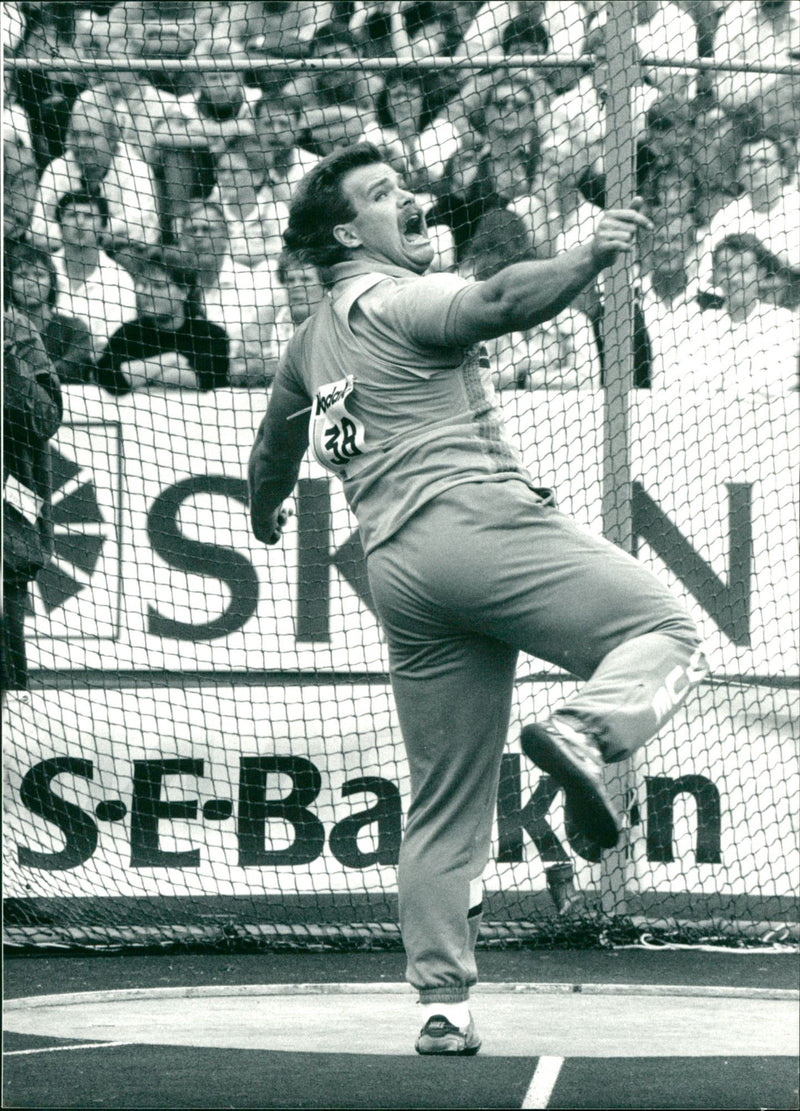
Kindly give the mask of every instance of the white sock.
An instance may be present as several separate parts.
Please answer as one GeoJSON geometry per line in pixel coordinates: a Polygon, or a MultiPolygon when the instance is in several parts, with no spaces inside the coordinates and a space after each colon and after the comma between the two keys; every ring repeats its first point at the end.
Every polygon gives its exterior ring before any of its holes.
{"type": "Polygon", "coordinates": [[[468,1001],[454,1003],[435,1003],[423,1004],[423,1026],[433,1015],[441,1015],[454,1025],[463,1030],[470,1024],[470,1014],[468,1001]]]}

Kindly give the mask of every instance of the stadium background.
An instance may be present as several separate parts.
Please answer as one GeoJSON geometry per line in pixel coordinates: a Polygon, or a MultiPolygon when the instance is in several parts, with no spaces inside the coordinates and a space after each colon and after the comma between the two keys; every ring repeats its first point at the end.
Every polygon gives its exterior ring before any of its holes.
{"type": "MultiPolygon", "coordinates": [[[[658,231],[632,268],[620,263],[559,322],[496,351],[501,402],[526,462],[566,510],[634,552],[682,596],[709,641],[712,677],[613,784],[627,819],[622,846],[599,863],[573,848],[557,792],[518,755],[518,726],[569,689],[570,679],[531,660],[521,668],[497,811],[496,850],[486,877],[485,945],[611,945],[646,938],[741,945],[796,939],[798,566],[797,268],[798,4],[786,3],[776,31],[757,4],[197,3],[3,4],[5,258],[54,268],[54,305],[38,307],[64,386],[65,420],[53,443],[55,556],[33,588],[28,626],[30,692],[8,692],[4,709],[4,938],[10,946],[203,944],[305,948],[396,948],[395,865],[408,779],[355,527],[337,486],[308,462],[297,492],[295,526],[279,549],[262,550],[248,533],[244,467],[292,314],[277,239],[296,168],[361,135],[379,143],[423,195],[436,223],[437,265],[477,276],[513,257],[544,256],[587,237],[599,211],[642,194],[658,231]],[[181,263],[194,312],[224,329],[228,366],[215,387],[111,389],[97,365],[137,305],[121,293],[145,278],[154,253],[181,263]],[[109,211],[96,272],[77,276],[55,212],[59,190],[103,195],[109,211]],[[728,235],[746,236],[736,266],[755,258],[757,275],[733,318],[733,287],[716,285],[713,249],[728,235]],[[108,145],[111,166],[74,178],[76,121],[108,145]],[[197,215],[217,220],[217,268],[197,266],[197,215]],[[745,176],[740,153],[756,149],[772,159],[777,187],[745,176]],[[659,297],[664,270],[687,277],[682,293],[659,297]],[[662,261],[681,230],[690,237],[680,266],[662,261]]],[[[21,297],[6,269],[6,298],[21,297]]]]}

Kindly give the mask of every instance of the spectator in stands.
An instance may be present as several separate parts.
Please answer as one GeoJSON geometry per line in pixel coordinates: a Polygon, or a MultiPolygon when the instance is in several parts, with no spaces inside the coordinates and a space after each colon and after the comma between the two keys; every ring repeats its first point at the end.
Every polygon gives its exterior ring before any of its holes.
{"type": "MultiPolygon", "coordinates": [[[[449,162],[457,153],[462,144],[469,144],[475,132],[483,126],[482,112],[485,96],[494,79],[492,72],[474,70],[458,70],[447,76],[437,74],[441,81],[431,99],[432,118],[422,129],[416,144],[419,159],[427,175],[430,188],[441,182],[449,162]]],[[[473,0],[453,0],[444,6],[443,16],[446,33],[443,47],[439,38],[437,45],[445,55],[463,58],[467,56],[463,40],[467,29],[472,25],[479,10],[493,5],[477,3],[473,0]]],[[[395,39],[395,45],[402,59],[404,55],[402,44],[395,39]]],[[[536,74],[532,74],[530,84],[542,86],[536,74]]],[[[416,47],[414,43],[404,48],[407,56],[416,47]]],[[[425,76],[434,77],[429,71],[425,76]]]]}
{"type": "MultiPolygon", "coordinates": [[[[118,130],[121,144],[135,157],[151,165],[158,165],[159,144],[181,139],[188,144],[189,135],[184,113],[192,103],[192,92],[184,92],[180,97],[168,89],[155,86],[148,75],[124,67],[104,73],[104,82],[94,86],[81,97],[85,105],[97,103],[109,106],[118,130]]],[[[112,35],[102,38],[106,44],[101,52],[93,51],[91,56],[124,63],[128,62],[129,44],[112,35]]],[[[102,110],[94,107],[94,115],[102,110]]],[[[195,141],[202,143],[202,136],[195,141]]]]}
{"type": "Polygon", "coordinates": [[[690,107],[687,102],[668,97],[659,97],[648,110],[646,128],[637,145],[637,193],[648,199],[658,178],[673,170],[685,178],[691,178],[694,174],[692,120],[690,107]]]}
{"type": "MultiPolygon", "coordinates": [[[[506,334],[488,343],[496,388],[551,389],[561,390],[600,388],[600,358],[591,322],[582,311],[570,306],[550,321],[526,331],[506,334]]],[[[477,281],[486,281],[506,266],[532,257],[531,246],[523,221],[508,210],[494,210],[483,217],[470,246],[467,264],[477,281]]]]}
{"type": "MultiPolygon", "coordinates": [[[[220,154],[230,142],[252,127],[254,105],[261,97],[260,89],[246,86],[242,70],[204,70],[196,77],[196,86],[192,101],[183,106],[183,114],[190,125],[192,133],[204,139],[212,154],[220,154]]],[[[230,60],[231,55],[224,43],[218,44],[210,39],[198,47],[194,55],[199,58],[230,60]]]]}
{"type": "Polygon", "coordinates": [[[796,61],[800,44],[800,3],[796,0],[740,0],[723,6],[714,36],[713,53],[715,62],[738,64],[748,68],[715,71],[714,78],[716,96],[721,107],[728,112],[746,105],[753,107],[759,115],[763,126],[795,131],[800,110],[800,91],[795,75],[756,72],[752,67],[784,65],[796,61]]]}
{"type": "Polygon", "coordinates": [[[122,144],[137,157],[154,167],[160,167],[162,149],[206,150],[208,143],[201,127],[192,123],[194,100],[192,92],[184,92],[179,97],[169,90],[155,86],[146,75],[140,76],[130,71],[119,70],[113,73],[101,89],[111,100],[122,144]]]}
{"type": "MultiPolygon", "coordinates": [[[[551,53],[547,25],[543,19],[544,5],[540,3],[524,4],[521,12],[504,27],[501,42],[502,52],[510,59],[520,56],[551,53]]],[[[535,101],[545,103],[551,94],[562,94],[576,84],[586,70],[578,64],[560,63],[556,65],[528,67],[525,72],[525,81],[534,93],[535,101]]]]}
{"type": "Polygon", "coordinates": [[[528,194],[539,158],[540,139],[537,123],[537,104],[529,87],[518,79],[497,74],[484,102],[484,135],[488,150],[489,165],[495,193],[508,203],[528,194]]]}
{"type": "Polygon", "coordinates": [[[700,187],[693,160],[689,159],[684,163],[679,162],[665,166],[643,183],[640,193],[647,205],[672,213],[691,213],[695,221],[700,191],[700,187]]]}
{"type": "Polygon", "coordinates": [[[250,267],[258,266],[270,259],[276,260],[282,246],[281,233],[288,219],[288,207],[283,201],[276,201],[271,184],[254,174],[245,152],[235,142],[216,159],[216,188],[208,200],[219,203],[227,222],[231,255],[235,263],[250,267]]]}
{"type": "MultiPolygon", "coordinates": [[[[602,154],[607,125],[608,73],[605,38],[605,10],[587,18],[586,51],[594,55],[595,65],[571,88],[551,97],[548,112],[538,120],[543,138],[555,133],[567,135],[574,150],[587,149],[587,163],[601,173],[603,168],[602,154]]],[[[643,81],[639,68],[630,77],[630,101],[632,130],[635,141],[642,137],[646,129],[648,108],[659,98],[659,90],[643,81]]]]}
{"type": "Polygon", "coordinates": [[[460,36],[456,9],[459,5],[427,0],[357,0],[351,5],[352,11],[346,28],[362,57],[393,57],[404,63],[412,63],[435,56],[450,55],[460,36]]]}
{"type": "Polygon", "coordinates": [[[539,137],[533,93],[521,79],[496,74],[483,102],[483,130],[464,135],[448,161],[443,177],[435,186],[437,200],[427,217],[430,226],[444,224],[451,229],[454,237],[456,261],[461,262],[481,218],[492,209],[512,204],[530,193],[539,157],[539,137]]]}
{"type": "Polygon", "coordinates": [[[697,356],[703,332],[703,322],[698,301],[696,227],[691,211],[668,206],[659,206],[648,210],[653,227],[640,238],[640,271],[638,283],[638,300],[647,336],[648,376],[653,390],[680,389],[697,356]]]}
{"type": "MultiPolygon", "coordinates": [[[[187,58],[194,53],[199,43],[207,41],[212,30],[212,16],[216,6],[214,0],[171,0],[167,3],[155,3],[150,0],[124,0],[113,5],[108,12],[111,39],[124,50],[127,57],[160,60],[187,58]]],[[[178,95],[194,89],[193,77],[188,70],[178,69],[169,72],[151,73],[150,80],[159,87],[178,95]]]]}
{"type": "Polygon", "coordinates": [[[255,177],[271,185],[274,201],[288,204],[295,188],[320,158],[300,146],[298,141],[302,131],[302,104],[296,97],[273,96],[265,92],[254,106],[253,134],[243,134],[237,146],[246,154],[250,168],[255,177]]]}
{"type": "MultiPolygon", "coordinates": [[[[294,96],[300,100],[303,113],[302,128],[308,135],[307,145],[320,157],[343,145],[358,141],[367,125],[375,121],[376,99],[382,88],[382,79],[376,74],[369,74],[356,67],[352,69],[335,70],[331,69],[294,77],[283,88],[282,95],[294,96]]],[[[354,59],[359,57],[356,44],[346,27],[333,22],[318,25],[310,46],[311,56],[321,59],[354,59]]]]}
{"type": "Polygon", "coordinates": [[[276,315],[276,335],[279,350],[281,354],[293,333],[315,310],[326,294],[317,267],[307,263],[286,248],[279,257],[278,276],[287,294],[287,303],[276,315]]]}
{"type": "MultiPolygon", "coordinates": [[[[213,155],[224,150],[226,143],[252,127],[252,104],[261,95],[259,89],[246,86],[240,70],[194,71],[187,66],[178,80],[164,80],[168,76],[154,72],[143,74],[122,70],[109,75],[103,90],[110,99],[121,138],[131,152],[151,165],[156,180],[163,235],[167,242],[172,239],[176,220],[182,217],[190,203],[207,196],[213,186],[213,155]]],[[[137,5],[129,4],[116,20],[112,11],[105,57],[128,59],[132,56],[159,57],[184,57],[191,53],[200,59],[231,58],[229,47],[213,38],[210,17],[223,5],[195,5],[194,14],[189,7],[174,9],[172,20],[165,8],[152,12],[147,8],[135,15],[137,5]]]]}
{"type": "Polygon", "coordinates": [[[342,5],[339,0],[280,0],[278,4],[265,3],[265,52],[269,53],[268,47],[271,41],[274,52],[272,56],[305,57],[311,50],[315,33],[319,27],[345,20],[349,4],[342,5]]]}
{"type": "Polygon", "coordinates": [[[221,2],[217,0],[213,7],[212,16],[213,23],[210,36],[214,43],[224,48],[231,56],[246,55],[252,50],[264,51],[279,58],[284,52],[288,37],[280,34],[282,24],[293,23],[288,3],[266,4],[261,0],[235,0],[231,2],[221,2]],[[272,20],[268,19],[271,12],[274,16],[272,20]],[[269,33],[269,42],[265,41],[269,33]]]}
{"type": "Polygon", "coordinates": [[[368,59],[393,56],[391,11],[395,0],[352,0],[351,13],[347,23],[347,30],[360,55],[368,59]]]}
{"type": "MultiPolygon", "coordinates": [[[[4,70],[3,77],[4,97],[2,111],[2,131],[4,144],[17,145],[33,151],[33,142],[29,117],[25,109],[17,100],[18,87],[13,68],[7,66],[4,70]]],[[[2,52],[4,56],[13,56],[22,42],[26,29],[25,18],[19,3],[11,2],[3,6],[3,19],[0,23],[0,33],[2,37],[2,52]]]]}
{"type": "MultiPolygon", "coordinates": [[[[73,101],[89,84],[88,75],[79,68],[67,70],[37,66],[28,70],[16,70],[9,82],[14,100],[27,114],[37,165],[40,170],[53,160],[62,156],[73,101]]],[[[37,62],[49,58],[70,62],[79,59],[73,44],[75,9],[73,4],[53,2],[23,3],[16,11],[24,14],[24,30],[15,50],[16,57],[37,62]]],[[[10,6],[3,2],[1,24],[5,24],[10,6]]]]}
{"type": "Polygon", "coordinates": [[[89,59],[106,59],[112,39],[112,25],[110,17],[113,6],[106,10],[99,10],[89,7],[79,7],[75,13],[73,29],[73,44],[79,57],[89,59]]]}
{"type": "Polygon", "coordinates": [[[29,607],[29,585],[47,564],[52,554],[53,533],[51,511],[52,486],[49,441],[56,433],[62,420],[62,401],[60,384],[35,327],[17,307],[8,304],[4,313],[3,351],[3,569],[2,651],[0,657],[2,672],[2,691],[25,690],[29,684],[24,628],[26,613],[29,607]]]}
{"type": "Polygon", "coordinates": [[[703,313],[703,361],[694,364],[693,373],[686,381],[687,386],[731,397],[755,395],[761,398],[770,398],[795,392],[798,388],[798,355],[800,351],[800,320],[796,312],[775,306],[762,298],[763,286],[769,283],[769,270],[774,261],[755,235],[730,235],[717,244],[713,251],[714,282],[724,298],[721,307],[703,313]]]}
{"type": "Polygon", "coordinates": [[[440,93],[439,83],[430,81],[418,71],[399,68],[386,71],[384,79],[384,88],[378,99],[376,124],[364,131],[365,140],[373,143],[383,152],[386,159],[404,179],[409,188],[422,193],[430,192],[430,182],[427,168],[419,148],[420,134],[431,121],[440,93]]]}
{"type": "Polygon", "coordinates": [[[60,313],[83,321],[89,330],[96,358],[114,331],[136,316],[136,299],[132,275],[101,248],[108,217],[107,205],[102,195],[87,193],[68,193],[57,203],[56,220],[63,247],[52,256],[57,276],[57,308],[60,313]]]}
{"type": "Polygon", "coordinates": [[[56,216],[58,202],[66,193],[89,192],[104,196],[109,215],[107,232],[110,237],[148,244],[155,244],[160,232],[155,185],[150,167],[126,149],[119,141],[119,133],[110,104],[84,103],[80,97],[72,109],[65,156],[54,160],[45,170],[39,184],[31,225],[31,239],[45,250],[56,250],[62,243],[56,216]]]}
{"type": "Polygon", "coordinates": [[[738,180],[742,191],[740,196],[718,211],[710,223],[700,278],[702,291],[713,290],[711,266],[711,252],[727,236],[735,234],[752,234],[789,268],[800,268],[800,192],[794,179],[795,166],[793,149],[773,130],[765,130],[745,137],[740,148],[738,164],[738,180]]]}
{"type": "Polygon", "coordinates": [[[265,388],[270,385],[281,357],[296,328],[307,319],[323,299],[324,290],[318,269],[284,248],[278,259],[277,276],[285,293],[285,303],[278,308],[272,327],[268,329],[260,324],[245,325],[243,342],[237,355],[231,361],[231,385],[265,388]]]}
{"type": "Polygon", "coordinates": [[[152,248],[141,258],[135,280],[138,314],[136,319],[124,325],[113,334],[96,367],[97,383],[113,394],[121,394],[145,388],[189,389],[205,391],[227,386],[229,382],[228,342],[224,329],[195,314],[192,276],[182,269],[180,257],[170,249],[152,248]]]}
{"type": "Polygon", "coordinates": [[[574,143],[566,129],[551,133],[542,146],[536,172],[528,192],[515,199],[510,208],[524,220],[532,242],[534,258],[548,258],[589,240],[602,213],[602,209],[587,199],[581,188],[583,177],[588,168],[589,150],[574,143]]]}
{"type": "Polygon", "coordinates": [[[197,286],[198,307],[207,319],[224,328],[231,343],[232,353],[237,358],[245,338],[245,328],[252,324],[268,330],[273,325],[275,311],[283,301],[282,292],[276,277],[277,257],[252,268],[242,265],[233,259],[228,228],[224,212],[218,204],[204,202],[192,205],[180,229],[176,245],[185,269],[194,275],[197,286]]]}
{"type": "Polygon", "coordinates": [[[3,140],[3,211],[4,239],[15,240],[26,237],[29,229],[38,183],[38,176],[33,152],[31,148],[15,140],[12,133],[12,138],[3,140]]]}
{"type": "Polygon", "coordinates": [[[51,256],[38,248],[21,241],[7,242],[4,249],[4,285],[7,305],[13,305],[22,312],[41,337],[46,352],[62,384],[86,383],[91,381],[94,356],[92,340],[88,327],[80,320],[58,311],[56,273],[51,256]]]}
{"type": "Polygon", "coordinates": [[[634,37],[641,63],[645,66],[644,77],[646,82],[659,90],[660,94],[673,96],[679,99],[690,100],[696,95],[696,75],[694,70],[684,71],[646,65],[651,59],[666,59],[673,62],[695,62],[698,58],[698,28],[690,14],[678,3],[667,0],[636,0],[636,22],[634,37]]]}
{"type": "Polygon", "coordinates": [[[363,55],[369,57],[392,56],[403,62],[412,62],[436,55],[451,56],[462,40],[464,32],[480,6],[479,0],[365,0],[354,0],[348,26],[349,31],[363,55]]]}
{"type": "MultiPolygon", "coordinates": [[[[103,93],[111,102],[122,143],[136,156],[149,163],[158,162],[158,143],[192,142],[199,147],[206,141],[199,126],[192,133],[190,120],[196,116],[197,74],[187,67],[178,73],[145,72],[122,68],[104,72],[105,82],[94,90],[95,94],[103,93]]],[[[192,11],[178,7],[127,2],[117,3],[106,13],[84,9],[79,16],[76,43],[85,56],[124,63],[140,57],[172,59],[187,57],[194,51],[198,37],[206,37],[209,29],[207,5],[194,5],[192,11]]]]}
{"type": "Polygon", "coordinates": [[[537,25],[540,32],[539,40],[547,52],[565,57],[579,58],[585,52],[586,12],[584,5],[574,0],[546,0],[532,4],[525,0],[491,0],[480,5],[476,15],[464,32],[462,42],[454,55],[456,59],[467,58],[477,60],[502,48],[504,32],[513,21],[521,18],[537,25]]]}
{"type": "Polygon", "coordinates": [[[451,231],[454,242],[456,263],[460,264],[464,261],[469,245],[481,219],[488,211],[505,206],[503,200],[495,191],[487,145],[479,132],[465,137],[448,160],[443,177],[436,185],[436,201],[426,215],[426,221],[430,229],[443,225],[451,231]]]}
{"type": "Polygon", "coordinates": [[[737,178],[737,167],[740,138],[737,120],[709,99],[701,99],[693,102],[692,157],[697,184],[696,215],[698,226],[706,227],[717,214],[741,194],[742,188],[737,178]]]}
{"type": "MultiPolygon", "coordinates": [[[[442,4],[431,0],[393,0],[388,6],[388,15],[391,52],[399,61],[412,63],[426,58],[451,55],[461,38],[455,5],[442,4]]],[[[350,28],[352,34],[352,20],[350,28]]]]}
{"type": "Polygon", "coordinates": [[[416,144],[418,159],[427,177],[429,187],[434,189],[441,184],[448,168],[462,147],[472,145],[479,120],[483,90],[478,90],[474,79],[468,79],[462,87],[450,90],[442,107],[437,111],[429,124],[422,129],[416,144]]]}

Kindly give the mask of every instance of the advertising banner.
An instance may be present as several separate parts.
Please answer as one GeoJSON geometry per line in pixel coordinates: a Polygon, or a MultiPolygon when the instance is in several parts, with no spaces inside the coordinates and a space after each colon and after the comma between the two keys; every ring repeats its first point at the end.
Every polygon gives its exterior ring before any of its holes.
{"type": "MultiPolygon", "coordinates": [[[[7,895],[64,897],[348,894],[396,893],[395,867],[408,795],[408,772],[388,686],[250,687],[37,692],[9,698],[4,713],[4,887],[7,895]]],[[[630,855],[613,881],[618,891],[682,892],[759,899],[793,895],[800,859],[793,817],[800,788],[795,750],[799,702],[796,692],[720,687],[699,689],[652,743],[635,757],[623,806],[630,855]]],[[[561,794],[520,754],[519,727],[571,692],[573,684],[537,683],[518,687],[499,788],[492,855],[484,877],[486,891],[500,893],[510,907],[518,895],[545,889],[547,866],[571,860],[580,890],[598,888],[601,866],[585,859],[566,833],[561,794]]]]}
{"type": "MultiPolygon", "coordinates": [[[[294,500],[296,513],[281,545],[264,548],[249,533],[245,465],[267,398],[241,390],[187,396],[148,394],[115,400],[91,389],[68,388],[64,424],[54,443],[56,557],[34,587],[28,635],[33,691],[8,697],[4,711],[5,892],[14,897],[273,895],[392,893],[409,780],[386,674],[386,652],[372,606],[356,527],[337,481],[306,460],[294,500]]],[[[681,597],[702,629],[714,677],[631,765],[622,800],[630,847],[614,885],[619,890],[790,896],[799,863],[794,825],[798,699],[786,684],[798,661],[798,417],[794,403],[649,396],[639,391],[630,403],[632,506],[636,554],[681,597]]],[[[499,795],[493,851],[484,884],[505,899],[544,889],[547,866],[572,859],[581,889],[601,887],[600,865],[584,859],[567,838],[560,794],[521,757],[517,742],[520,724],[544,713],[575,687],[554,669],[523,659],[499,795]]],[[[507,421],[536,480],[555,489],[561,509],[601,532],[603,406],[600,394],[504,394],[507,421]]]]}
{"type": "MultiPolygon", "coordinates": [[[[372,608],[357,531],[338,482],[311,461],[305,463],[295,499],[296,514],[280,546],[266,549],[251,537],[246,506],[246,463],[266,402],[264,395],[237,390],[186,396],[151,394],[112,399],[94,389],[68,388],[65,422],[54,443],[56,555],[35,586],[29,636],[31,669],[172,672],[291,671],[386,671],[385,651],[372,608]]],[[[676,590],[698,622],[716,675],[796,675],[799,643],[798,591],[800,556],[797,477],[800,449],[797,407],[791,399],[774,401],[641,397],[638,390],[631,405],[632,507],[636,555],[676,590]]],[[[555,488],[561,509],[601,532],[602,396],[589,392],[549,393],[503,394],[508,424],[539,484],[555,488]]],[[[540,671],[538,660],[522,665],[540,671]]]]}

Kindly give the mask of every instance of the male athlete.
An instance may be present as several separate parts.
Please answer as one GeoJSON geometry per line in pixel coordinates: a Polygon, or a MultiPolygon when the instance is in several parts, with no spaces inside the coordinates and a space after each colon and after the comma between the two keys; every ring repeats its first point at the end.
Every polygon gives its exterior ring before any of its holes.
{"type": "Polygon", "coordinates": [[[249,463],[252,528],[259,541],[277,544],[291,512],[283,503],[292,493],[306,447],[342,481],[362,537],[372,594],[388,642],[393,691],[411,774],[411,797],[398,871],[400,917],[409,981],[418,991],[425,1021],[415,1046],[419,1054],[475,1054],[481,1044],[467,1002],[477,976],[474,950],[481,913],[481,876],[488,861],[501,758],[507,737],[517,656],[521,650],[563,667],[587,683],[545,721],[525,725],[521,739],[523,752],[563,787],[569,823],[597,849],[612,847],[618,839],[618,818],[603,785],[603,763],[623,759],[649,739],[705,673],[696,628],[665,587],[633,558],[555,510],[550,493],[536,487],[505,431],[480,341],[533,326],[554,316],[622,252],[629,252],[648,220],[633,208],[605,213],[591,242],[550,260],[516,263],[478,284],[444,272],[425,275],[433,255],[421,209],[376,148],[362,143],[327,156],[302,180],[290,209],[285,245],[326,270],[328,292],[319,308],[295,333],[282,360],[249,463]]]}

